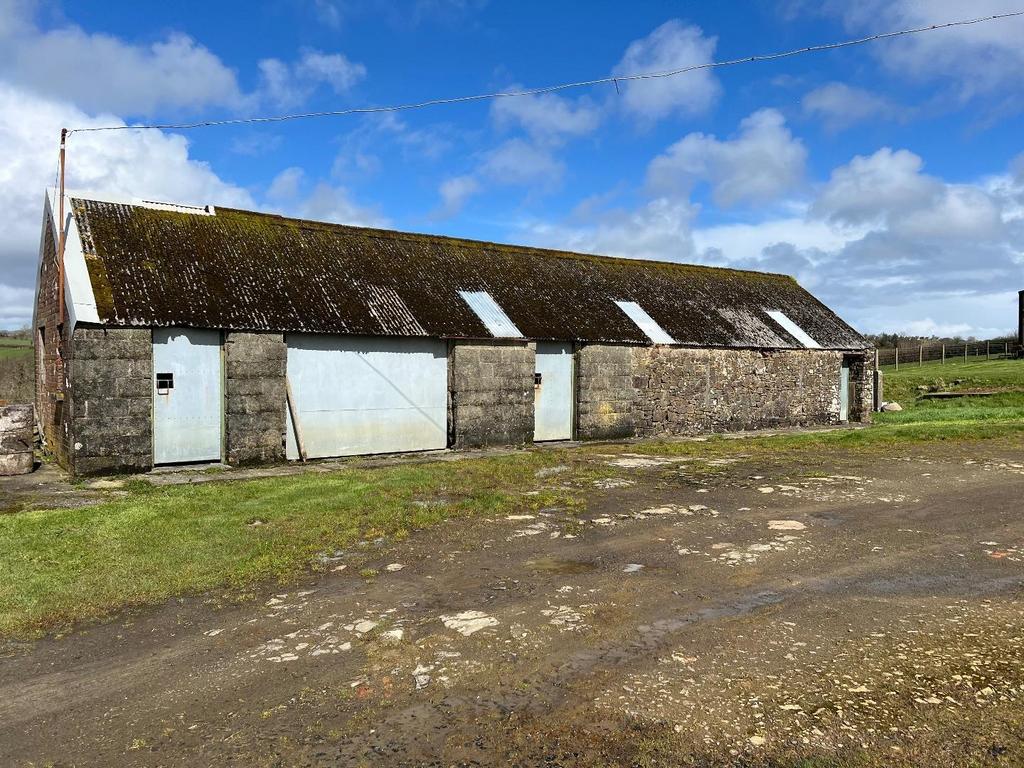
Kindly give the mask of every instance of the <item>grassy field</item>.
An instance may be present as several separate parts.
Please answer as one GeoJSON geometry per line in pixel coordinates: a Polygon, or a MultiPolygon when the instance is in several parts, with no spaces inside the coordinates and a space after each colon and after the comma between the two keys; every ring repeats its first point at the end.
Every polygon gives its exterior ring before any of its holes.
{"type": "Polygon", "coordinates": [[[0,361],[11,358],[27,356],[31,357],[32,345],[31,341],[25,339],[9,337],[0,337],[0,361]]]}
{"type": "Polygon", "coordinates": [[[919,385],[949,391],[987,389],[1009,389],[1024,393],[1024,360],[971,361],[965,364],[961,359],[943,364],[926,362],[923,366],[911,365],[901,366],[899,372],[890,367],[883,370],[885,399],[899,402],[905,408],[915,407],[919,385]]]}
{"type": "Polygon", "coordinates": [[[0,336],[0,402],[31,402],[34,390],[33,374],[34,364],[32,344],[30,340],[21,338],[0,336]]]}
{"type": "Polygon", "coordinates": [[[875,421],[888,425],[908,425],[963,424],[976,428],[982,424],[1006,423],[1024,419],[1024,360],[998,360],[965,363],[927,364],[920,366],[906,366],[897,371],[890,369],[884,373],[884,394],[886,400],[899,402],[904,411],[878,414],[875,421]],[[936,391],[995,391],[999,394],[982,397],[965,397],[945,400],[921,398],[921,387],[936,391]]]}
{"type": "MultiPolygon", "coordinates": [[[[0,635],[22,635],[53,630],[129,606],[162,601],[172,596],[220,588],[242,596],[264,581],[287,581],[322,565],[321,556],[375,537],[401,538],[413,531],[452,517],[510,514],[555,505],[585,507],[588,481],[599,476],[603,462],[586,462],[587,455],[616,449],[600,445],[569,449],[526,451],[506,456],[397,465],[368,469],[349,467],[330,473],[311,472],[297,476],[155,488],[140,480],[128,481],[126,497],[87,508],[29,511],[0,517],[0,635]],[[536,471],[558,464],[573,464],[576,489],[525,496],[524,492],[537,486],[536,471]]],[[[994,397],[915,402],[916,386],[935,383],[928,368],[901,370],[886,377],[888,399],[899,399],[906,411],[876,415],[876,424],[868,429],[789,434],[735,440],[718,437],[703,441],[649,441],[625,449],[637,453],[687,455],[709,458],[743,453],[749,461],[782,455],[819,457],[835,450],[879,452],[935,441],[973,441],[1001,439],[1024,443],[1024,360],[965,365],[957,374],[961,388],[992,387],[1016,389],[994,397]]]]}

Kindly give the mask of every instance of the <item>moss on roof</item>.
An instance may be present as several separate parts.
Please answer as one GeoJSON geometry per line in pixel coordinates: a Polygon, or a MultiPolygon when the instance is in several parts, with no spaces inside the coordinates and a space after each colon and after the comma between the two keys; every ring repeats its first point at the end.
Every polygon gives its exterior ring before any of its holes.
{"type": "Polygon", "coordinates": [[[101,320],[112,325],[178,326],[372,335],[422,335],[453,338],[490,338],[488,331],[457,292],[487,290],[527,338],[648,344],[648,339],[614,303],[617,299],[638,302],[678,343],[709,346],[800,347],[799,343],[765,314],[765,310],[781,310],[825,348],[850,349],[866,347],[865,339],[786,275],[665,262],[636,260],[316,222],[226,208],[207,215],[136,205],[79,199],[72,200],[101,320]]]}

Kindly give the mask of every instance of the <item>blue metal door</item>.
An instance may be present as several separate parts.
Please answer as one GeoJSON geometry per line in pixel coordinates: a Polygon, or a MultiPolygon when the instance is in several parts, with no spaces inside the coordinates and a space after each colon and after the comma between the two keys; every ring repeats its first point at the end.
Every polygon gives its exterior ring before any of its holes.
{"type": "Polygon", "coordinates": [[[534,441],[564,440],[572,438],[573,424],[574,380],[573,347],[572,343],[552,342],[538,342],[536,351],[535,404],[535,422],[534,441]]]}
{"type": "Polygon", "coordinates": [[[153,369],[154,403],[153,422],[154,464],[221,460],[222,456],[223,385],[221,350],[221,335],[219,331],[177,328],[153,330],[153,369]]]}
{"type": "MultiPolygon", "coordinates": [[[[446,448],[447,442],[447,343],[437,339],[361,337],[302,334],[288,334],[287,373],[305,451],[309,458],[438,449],[446,448]]],[[[287,457],[294,459],[299,457],[291,415],[287,410],[287,457]]]]}

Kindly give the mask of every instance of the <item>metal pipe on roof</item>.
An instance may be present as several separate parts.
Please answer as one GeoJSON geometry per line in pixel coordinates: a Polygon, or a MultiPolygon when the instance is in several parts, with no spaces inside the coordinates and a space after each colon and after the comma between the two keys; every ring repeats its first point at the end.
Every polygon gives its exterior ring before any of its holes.
{"type": "Polygon", "coordinates": [[[57,261],[57,291],[58,313],[58,327],[63,325],[65,312],[64,289],[64,263],[63,258],[65,243],[64,203],[65,191],[65,173],[66,141],[68,129],[62,127],[60,140],[59,163],[58,238],[56,257],[57,261]]]}

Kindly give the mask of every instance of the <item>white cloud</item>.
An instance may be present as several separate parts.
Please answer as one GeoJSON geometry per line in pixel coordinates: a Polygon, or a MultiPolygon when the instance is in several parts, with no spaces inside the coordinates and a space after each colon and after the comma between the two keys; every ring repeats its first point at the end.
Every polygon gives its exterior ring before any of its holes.
{"type": "Polygon", "coordinates": [[[517,138],[508,140],[484,154],[474,170],[470,173],[447,179],[438,188],[443,201],[436,214],[443,216],[454,216],[470,197],[483,191],[489,186],[530,186],[533,191],[548,191],[559,184],[565,171],[564,163],[553,156],[548,148],[517,138]]]}
{"type": "Polygon", "coordinates": [[[741,203],[773,202],[799,185],[803,178],[807,152],[802,142],[792,136],[781,113],[772,109],[762,109],[744,119],[736,136],[725,141],[700,133],[689,134],[651,162],[648,171],[648,187],[656,193],[688,194],[696,182],[704,180],[710,183],[713,196],[717,204],[728,207],[741,203]]]}
{"type": "Polygon", "coordinates": [[[273,200],[290,200],[296,198],[305,175],[303,169],[296,167],[289,167],[280,172],[272,181],[267,191],[267,198],[273,200]]]}
{"type": "Polygon", "coordinates": [[[366,76],[366,66],[349,60],[344,54],[307,49],[292,63],[273,58],[260,60],[261,93],[246,93],[240,88],[236,73],[215,54],[188,35],[173,31],[153,44],[132,44],[112,35],[87,32],[72,23],[44,30],[34,22],[34,3],[0,0],[0,79],[48,97],[71,102],[89,113],[108,112],[120,115],[149,116],[162,111],[193,111],[213,107],[246,112],[264,102],[279,108],[292,108],[307,99],[318,86],[327,85],[337,94],[345,93],[366,76]]]}
{"type": "Polygon", "coordinates": [[[848,164],[835,169],[814,204],[813,213],[838,225],[858,225],[869,223],[884,227],[892,213],[903,213],[925,201],[932,202],[942,193],[942,186],[938,181],[922,174],[923,160],[910,151],[882,148],[870,156],[856,156],[848,164]]]}
{"type": "MultiPolygon", "coordinates": [[[[800,217],[774,218],[756,222],[733,223],[700,228],[693,233],[697,252],[717,252],[716,259],[723,263],[753,265],[763,258],[763,250],[776,244],[785,243],[803,254],[801,263],[808,262],[807,266],[813,266],[813,262],[808,261],[807,256],[820,251],[826,252],[843,247],[849,240],[851,236],[838,231],[826,223],[800,217]]],[[[775,262],[784,254],[776,253],[775,262]]]]}
{"type": "Polygon", "coordinates": [[[521,139],[510,139],[487,153],[479,171],[490,180],[498,184],[509,185],[537,184],[542,187],[555,185],[559,182],[565,170],[564,165],[545,149],[521,139]]]}
{"type": "Polygon", "coordinates": [[[437,214],[444,217],[453,216],[461,210],[467,200],[479,191],[481,183],[473,175],[461,175],[444,180],[438,188],[443,202],[437,214]]]}
{"type": "Polygon", "coordinates": [[[366,66],[351,61],[341,53],[329,54],[314,50],[304,50],[297,61],[290,64],[275,58],[262,59],[258,65],[261,75],[263,97],[278,108],[290,108],[302,103],[309,98],[319,85],[328,85],[338,94],[345,93],[366,76],[366,66]]]}
{"type": "Polygon", "coordinates": [[[109,35],[88,33],[73,25],[45,31],[34,25],[29,4],[6,3],[0,14],[6,18],[0,25],[0,76],[10,82],[57,99],[72,100],[88,112],[107,111],[121,114],[148,115],[162,109],[195,109],[212,106],[242,107],[247,100],[240,89],[234,72],[213,53],[187,35],[173,32],[162,40],[148,45],[134,45],[109,35]]]}
{"type": "Polygon", "coordinates": [[[322,182],[315,187],[310,196],[297,205],[289,207],[285,212],[289,215],[307,219],[357,226],[376,227],[385,227],[389,225],[388,219],[376,209],[364,206],[355,202],[347,189],[322,182]]]}
{"type": "Polygon", "coordinates": [[[581,223],[575,226],[534,223],[528,226],[527,236],[533,243],[555,248],[608,255],[674,261],[695,261],[697,257],[690,227],[698,209],[686,201],[657,198],[632,211],[624,210],[602,210],[591,223],[581,223]]]}
{"type": "Polygon", "coordinates": [[[922,319],[905,322],[900,331],[907,335],[926,337],[930,336],[951,337],[963,336],[973,334],[975,329],[970,324],[964,323],[941,323],[934,321],[930,316],[922,319]]]}
{"type": "Polygon", "coordinates": [[[304,78],[310,81],[328,84],[338,94],[344,93],[365,77],[366,69],[364,65],[352,62],[341,53],[325,53],[313,50],[306,50],[294,68],[299,77],[304,78]]]}
{"type": "MultiPolygon", "coordinates": [[[[698,114],[710,108],[718,99],[721,89],[717,80],[709,70],[699,70],[672,77],[626,82],[619,85],[622,105],[629,112],[647,121],[660,119],[674,113],[698,114]]],[[[670,20],[660,26],[647,36],[630,44],[621,60],[614,68],[612,74],[619,75],[667,71],[710,62],[715,49],[717,38],[704,36],[700,27],[685,24],[679,20],[670,20]]]]}
{"type": "Polygon", "coordinates": [[[895,119],[900,117],[904,111],[887,99],[864,89],[855,87],[839,82],[831,82],[812,90],[803,97],[802,104],[803,111],[807,116],[821,120],[829,131],[835,132],[848,128],[852,125],[872,119],[895,119]]]}
{"type": "Polygon", "coordinates": [[[340,137],[340,147],[332,167],[332,174],[339,179],[372,175],[384,165],[382,158],[399,156],[408,163],[437,160],[450,150],[452,144],[450,127],[444,124],[415,128],[391,113],[363,115],[357,125],[340,137]]]}
{"type": "MultiPolygon", "coordinates": [[[[564,137],[585,135],[594,131],[600,123],[601,115],[599,108],[585,98],[574,101],[550,93],[546,94],[504,98],[494,101],[491,108],[491,116],[499,127],[514,125],[520,126],[536,140],[555,141],[564,137]]],[[[522,86],[512,85],[507,90],[519,90],[522,86]]]]}
{"type": "Polygon", "coordinates": [[[345,16],[345,4],[336,0],[313,0],[313,9],[320,21],[333,28],[340,27],[345,16]]]}
{"type": "Polygon", "coordinates": [[[884,148],[867,157],[859,156],[835,170],[808,209],[807,226],[829,225],[833,241],[803,242],[765,240],[761,256],[751,263],[769,269],[777,258],[790,268],[796,259],[806,261],[805,272],[823,300],[834,305],[864,331],[924,330],[967,325],[973,335],[988,336],[1003,332],[1014,324],[1014,309],[1004,286],[1017,284],[1024,266],[1024,229],[1017,227],[1019,213],[1013,200],[1022,187],[1010,174],[973,183],[951,183],[925,173],[922,159],[909,151],[884,148]]]}
{"type": "MultiPolygon", "coordinates": [[[[1024,63],[1024,48],[1020,42],[1024,34],[1024,18],[1013,18],[904,37],[875,46],[871,50],[889,69],[903,77],[926,79],[941,77],[951,79],[965,98],[1000,87],[1008,87],[1020,92],[1022,82],[1019,74],[1024,63]]],[[[1021,10],[1020,0],[976,0],[968,5],[959,0],[867,0],[859,3],[833,2],[831,8],[842,16],[848,27],[858,31],[879,31],[924,26],[972,17],[979,17],[1021,10]]]]}

